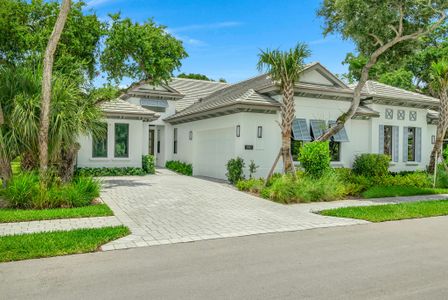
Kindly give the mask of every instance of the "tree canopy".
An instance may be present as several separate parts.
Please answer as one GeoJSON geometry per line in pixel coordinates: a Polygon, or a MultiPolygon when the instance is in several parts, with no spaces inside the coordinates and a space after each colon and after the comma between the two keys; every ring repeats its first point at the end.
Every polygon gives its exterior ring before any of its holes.
{"type": "MultiPolygon", "coordinates": [[[[201,80],[210,81],[217,81],[211,78],[210,78],[203,74],[195,73],[181,73],[176,76],[179,78],[183,78],[201,80]]],[[[226,83],[227,81],[223,78],[221,78],[217,80],[218,81],[221,82],[226,83]]]]}
{"type": "MultiPolygon", "coordinates": [[[[15,64],[22,63],[26,60],[35,60],[40,61],[51,33],[59,11],[60,3],[52,1],[34,0],[29,2],[24,0],[1,0],[0,5],[0,63],[15,64]]],[[[55,70],[68,70],[71,74],[73,69],[78,69],[91,78],[95,77],[95,67],[97,63],[97,55],[100,39],[105,34],[104,25],[95,14],[83,12],[84,2],[77,2],[72,5],[67,22],[58,45],[55,57],[55,70]]]]}
{"type": "Polygon", "coordinates": [[[151,19],[144,23],[136,23],[128,18],[122,19],[119,14],[110,15],[112,23],[105,41],[105,48],[101,55],[100,59],[103,71],[107,72],[109,79],[120,80],[125,77],[128,77],[140,80],[150,80],[156,84],[167,81],[171,78],[173,70],[178,69],[181,65],[181,59],[187,57],[187,54],[183,47],[182,42],[178,40],[167,32],[165,26],[158,25],[151,19]]]}

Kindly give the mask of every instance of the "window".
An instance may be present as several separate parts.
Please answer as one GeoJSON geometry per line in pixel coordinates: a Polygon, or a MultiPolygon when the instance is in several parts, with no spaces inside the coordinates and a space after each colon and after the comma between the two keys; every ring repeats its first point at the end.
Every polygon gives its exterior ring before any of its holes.
{"type": "Polygon", "coordinates": [[[161,143],[160,138],[160,130],[157,130],[157,153],[160,153],[161,149],[160,144],[161,143]]]}
{"type": "Polygon", "coordinates": [[[173,153],[176,154],[177,154],[177,143],[178,129],[176,128],[174,128],[174,137],[173,141],[174,139],[173,146],[173,153]]]}
{"type": "Polygon", "coordinates": [[[405,118],[405,111],[403,110],[398,110],[397,115],[397,119],[400,120],[404,120],[405,118]]]}
{"type": "Polygon", "coordinates": [[[240,137],[240,125],[237,125],[236,128],[236,137],[240,137]]]}
{"type": "Polygon", "coordinates": [[[103,127],[100,134],[95,136],[93,136],[92,143],[92,157],[95,158],[107,158],[108,154],[108,145],[107,141],[108,135],[108,128],[107,123],[103,123],[101,126],[103,127]]]}
{"type": "Polygon", "coordinates": [[[416,161],[416,155],[415,157],[416,151],[416,128],[414,127],[408,127],[407,130],[407,161],[416,161]]]}
{"type": "Polygon", "coordinates": [[[410,111],[409,114],[409,120],[412,121],[416,121],[417,119],[417,112],[415,111],[410,111]]]}
{"type": "Polygon", "coordinates": [[[341,148],[341,144],[340,142],[336,142],[331,140],[329,143],[330,152],[331,160],[332,161],[340,161],[341,148]]]}
{"type": "Polygon", "coordinates": [[[393,109],[386,108],[388,109],[386,109],[385,118],[388,119],[393,119],[393,109]]]}
{"type": "Polygon", "coordinates": [[[189,140],[191,141],[193,138],[193,132],[191,131],[189,131],[189,140]]]}
{"type": "Polygon", "coordinates": [[[384,126],[384,147],[383,154],[387,155],[390,157],[394,156],[393,155],[393,127],[391,126],[384,126]]]}
{"type": "Polygon", "coordinates": [[[262,138],[262,126],[258,126],[257,131],[257,138],[262,138]]]}
{"type": "Polygon", "coordinates": [[[125,124],[117,123],[115,125],[115,153],[114,153],[116,158],[125,158],[129,157],[129,124],[125,124]]]}

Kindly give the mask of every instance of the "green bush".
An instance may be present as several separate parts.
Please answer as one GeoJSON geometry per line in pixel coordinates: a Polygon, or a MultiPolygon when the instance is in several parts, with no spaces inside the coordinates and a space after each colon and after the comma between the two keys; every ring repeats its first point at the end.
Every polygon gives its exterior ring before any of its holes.
{"type": "Polygon", "coordinates": [[[241,180],[237,182],[236,187],[241,191],[245,191],[259,194],[264,187],[264,181],[263,179],[259,179],[251,178],[247,180],[241,180]]]}
{"type": "Polygon", "coordinates": [[[441,188],[448,188],[448,174],[445,170],[443,165],[441,164],[439,164],[437,170],[436,187],[441,188]]]}
{"type": "Polygon", "coordinates": [[[142,167],[143,171],[147,174],[155,174],[155,157],[152,155],[143,155],[142,158],[142,167]]]}
{"type": "Polygon", "coordinates": [[[389,174],[388,167],[389,169],[390,157],[383,154],[369,154],[365,153],[367,154],[362,154],[356,157],[353,166],[353,171],[356,175],[360,175],[368,177],[378,177],[385,176],[389,174]]]}
{"type": "Polygon", "coordinates": [[[76,177],[71,183],[61,184],[58,181],[50,182],[48,188],[42,187],[39,182],[39,178],[37,174],[32,172],[22,172],[19,174],[15,175],[2,192],[3,196],[7,202],[9,207],[20,209],[41,209],[67,207],[78,207],[90,205],[92,201],[100,195],[100,183],[96,180],[90,177],[76,177]]]}
{"type": "Polygon", "coordinates": [[[166,168],[172,170],[176,172],[184,175],[191,176],[193,175],[193,170],[192,165],[181,161],[177,161],[173,160],[171,161],[167,161],[165,165],[166,168]]]}
{"type": "Polygon", "coordinates": [[[228,179],[228,180],[231,184],[235,184],[239,181],[245,179],[244,174],[244,170],[245,164],[243,159],[239,157],[237,157],[237,158],[229,160],[226,165],[227,169],[227,171],[226,175],[228,179]]]}
{"type": "Polygon", "coordinates": [[[142,168],[130,167],[114,167],[110,168],[106,167],[98,168],[89,168],[78,168],[76,172],[76,176],[91,176],[95,177],[118,176],[142,176],[148,174],[142,168]]]}
{"type": "Polygon", "coordinates": [[[290,203],[322,201],[330,201],[342,199],[348,195],[349,191],[339,176],[334,172],[327,172],[319,178],[314,178],[308,175],[298,173],[295,180],[291,175],[285,175],[275,179],[270,186],[263,188],[260,194],[263,198],[267,198],[277,202],[286,204],[290,203]]]}
{"type": "Polygon", "coordinates": [[[300,153],[298,158],[302,166],[307,174],[314,178],[318,178],[324,175],[330,168],[330,159],[329,142],[313,142],[304,144],[301,148],[300,153]]]}
{"type": "Polygon", "coordinates": [[[16,208],[32,208],[32,199],[34,195],[38,192],[39,182],[39,178],[37,173],[31,172],[23,172],[14,176],[12,180],[8,184],[6,188],[1,193],[8,202],[9,206],[16,208]]]}

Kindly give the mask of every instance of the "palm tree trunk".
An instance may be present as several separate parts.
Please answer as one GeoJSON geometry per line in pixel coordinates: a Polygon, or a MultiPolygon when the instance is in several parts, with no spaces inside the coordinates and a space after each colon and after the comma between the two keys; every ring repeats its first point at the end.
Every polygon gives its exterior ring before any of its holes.
{"type": "Polygon", "coordinates": [[[59,172],[58,172],[60,177],[63,182],[70,182],[73,178],[75,170],[75,165],[77,154],[80,148],[80,144],[74,144],[61,151],[61,161],[59,164],[59,172]]]}
{"type": "Polygon", "coordinates": [[[440,95],[440,107],[439,118],[437,126],[436,140],[433,149],[431,153],[430,162],[428,167],[428,171],[433,174],[436,162],[435,159],[437,153],[437,157],[441,157],[441,154],[443,145],[443,141],[445,137],[447,131],[448,125],[448,97],[447,92],[445,89],[440,95]]]}
{"type": "Polygon", "coordinates": [[[283,90],[283,103],[281,108],[282,120],[282,158],[284,165],[284,172],[289,173],[294,175],[294,169],[292,157],[291,152],[291,141],[292,125],[295,115],[294,90],[294,82],[285,83],[283,90]]]}
{"type": "Polygon", "coordinates": [[[9,159],[4,155],[0,152],[0,178],[2,179],[2,183],[3,187],[5,187],[7,183],[12,177],[12,172],[11,163],[9,159]]]}
{"type": "Polygon", "coordinates": [[[63,0],[58,17],[55,24],[53,31],[48,42],[44,57],[43,66],[42,91],[41,113],[40,118],[39,143],[39,156],[41,180],[45,180],[48,167],[48,140],[50,112],[51,94],[52,87],[51,86],[53,65],[55,52],[69,13],[71,5],[71,0],[63,0]]]}

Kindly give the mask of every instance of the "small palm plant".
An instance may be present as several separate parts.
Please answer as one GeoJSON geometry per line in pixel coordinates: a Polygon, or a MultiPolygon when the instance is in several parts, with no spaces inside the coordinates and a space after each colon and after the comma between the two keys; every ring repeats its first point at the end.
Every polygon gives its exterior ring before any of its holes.
{"type": "Polygon", "coordinates": [[[448,127],[448,59],[444,59],[438,62],[434,62],[431,67],[431,80],[430,87],[433,92],[439,97],[440,101],[439,118],[437,126],[436,140],[431,154],[429,168],[428,166],[428,171],[433,172],[435,167],[436,161],[436,155],[440,158],[442,149],[444,137],[445,137],[448,127]]]}
{"type": "Polygon", "coordinates": [[[301,73],[305,66],[304,60],[309,57],[311,53],[308,46],[303,43],[298,43],[295,47],[287,51],[275,50],[262,50],[259,56],[259,61],[257,67],[260,72],[265,71],[280,88],[282,94],[281,115],[281,120],[282,146],[271,170],[267,178],[271,176],[281,156],[282,158],[285,173],[290,173],[295,175],[294,167],[291,152],[291,140],[292,124],[295,117],[294,86],[299,79],[301,73]]]}

